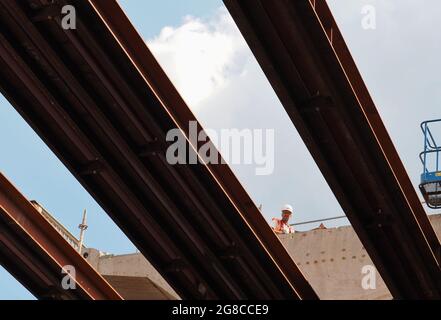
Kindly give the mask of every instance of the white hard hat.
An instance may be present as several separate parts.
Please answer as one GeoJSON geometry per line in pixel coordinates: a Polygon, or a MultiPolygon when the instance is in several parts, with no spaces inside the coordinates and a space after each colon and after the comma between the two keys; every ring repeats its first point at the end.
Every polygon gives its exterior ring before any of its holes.
{"type": "Polygon", "coordinates": [[[293,213],[293,209],[291,205],[287,204],[282,207],[282,212],[284,211],[288,211],[292,214],[293,213]]]}

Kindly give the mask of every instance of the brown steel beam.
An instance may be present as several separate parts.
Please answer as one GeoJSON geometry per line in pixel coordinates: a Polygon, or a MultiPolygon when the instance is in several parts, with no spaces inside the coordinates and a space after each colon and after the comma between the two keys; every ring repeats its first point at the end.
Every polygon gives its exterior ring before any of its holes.
{"type": "Polygon", "coordinates": [[[365,85],[328,7],[324,0],[275,1],[263,0],[223,0],[251,48],[289,115],[382,276],[394,297],[399,298],[441,298],[440,244],[365,85]]]}
{"type": "MultiPolygon", "coordinates": [[[[140,36],[133,27],[128,18],[124,15],[122,10],[118,10],[116,2],[110,3],[104,0],[89,0],[93,5],[112,32],[115,38],[120,44],[143,77],[146,82],[154,91],[162,102],[164,108],[179,128],[185,132],[187,139],[189,136],[189,122],[197,120],[171,83],[140,36]]],[[[209,164],[207,164],[209,175],[220,187],[225,194],[234,204],[242,222],[247,224],[258,238],[267,254],[271,255],[282,271],[296,290],[300,297],[304,299],[316,299],[317,297],[310,285],[304,278],[297,266],[293,263],[292,259],[269,227],[266,221],[257,207],[239,182],[229,166],[224,164],[209,164]]],[[[198,134],[204,130],[198,123],[198,134]]]]}
{"type": "Polygon", "coordinates": [[[0,264],[15,277],[36,297],[40,299],[76,299],[99,300],[118,300],[122,299],[118,293],[88,263],[51,225],[21,193],[0,173],[0,264]],[[68,270],[75,272],[70,279],[66,279],[68,270]],[[63,279],[66,287],[62,287],[63,279]]]}
{"type": "Polygon", "coordinates": [[[196,120],[138,34],[115,1],[58,1],[30,0],[0,2],[0,87],[7,98],[164,277],[182,298],[216,299],[220,298],[243,299],[255,298],[266,299],[318,299],[313,290],[227,165],[172,165],[167,162],[165,153],[169,143],[164,140],[170,129],[179,128],[191,151],[197,147],[189,144],[188,129],[189,121],[196,120]],[[65,30],[61,27],[60,10],[64,4],[73,4],[77,10],[77,30],[65,30]]]}

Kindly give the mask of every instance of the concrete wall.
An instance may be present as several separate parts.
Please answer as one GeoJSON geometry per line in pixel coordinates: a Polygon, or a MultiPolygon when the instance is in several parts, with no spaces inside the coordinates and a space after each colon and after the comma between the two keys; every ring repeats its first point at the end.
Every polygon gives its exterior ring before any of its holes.
{"type": "Polygon", "coordinates": [[[103,277],[108,281],[113,288],[126,300],[175,300],[178,299],[152,281],[147,277],[116,276],[110,275],[104,275],[103,277]]]}
{"type": "MultiPolygon", "coordinates": [[[[362,278],[366,275],[361,273],[363,266],[374,265],[366,252],[351,226],[337,228],[327,229],[319,229],[306,232],[301,232],[290,235],[281,235],[280,238],[283,243],[294,260],[318,294],[321,299],[391,299],[392,297],[385,285],[378,272],[376,272],[376,290],[366,290],[362,288],[362,278]]],[[[439,239],[441,239],[441,215],[438,215],[429,217],[439,239]]]]}
{"type": "Polygon", "coordinates": [[[104,254],[95,249],[88,248],[85,251],[87,257],[87,261],[101,274],[105,277],[110,276],[136,277],[141,278],[147,278],[155,284],[161,291],[169,293],[169,295],[175,299],[179,299],[179,297],[169,284],[162,277],[150,263],[146,260],[142,254],[138,253],[122,255],[114,255],[104,254]]]}

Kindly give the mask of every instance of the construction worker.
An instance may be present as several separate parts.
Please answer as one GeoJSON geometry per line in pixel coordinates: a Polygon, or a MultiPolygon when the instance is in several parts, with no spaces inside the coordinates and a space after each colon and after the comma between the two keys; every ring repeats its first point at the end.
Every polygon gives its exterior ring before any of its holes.
{"type": "Polygon", "coordinates": [[[273,229],[275,233],[284,234],[294,233],[295,232],[293,227],[288,224],[290,218],[293,212],[293,209],[291,205],[284,205],[281,211],[282,215],[282,219],[273,218],[272,220],[274,221],[275,225],[273,229]]]}

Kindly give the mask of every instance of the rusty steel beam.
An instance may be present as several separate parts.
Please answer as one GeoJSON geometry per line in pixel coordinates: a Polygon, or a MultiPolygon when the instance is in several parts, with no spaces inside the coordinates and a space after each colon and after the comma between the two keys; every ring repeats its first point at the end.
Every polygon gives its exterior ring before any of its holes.
{"type": "Polygon", "coordinates": [[[331,13],[324,0],[275,1],[265,0],[223,0],[248,43],[287,112],[308,148],[390,290],[395,298],[430,299],[440,299],[441,292],[440,244],[382,121],[331,13]]]}
{"type": "MultiPolygon", "coordinates": [[[[272,231],[251,199],[227,165],[207,165],[200,163],[193,165],[170,165],[165,155],[169,143],[165,138],[168,131],[178,128],[192,153],[198,148],[189,141],[189,122],[196,120],[116,1],[90,0],[64,1],[28,0],[0,2],[0,88],[12,104],[169,283],[182,298],[201,299],[272,299],[318,299],[316,294],[272,231]],[[60,13],[62,5],[75,5],[77,15],[77,28],[73,30],[62,29],[60,13]]],[[[197,123],[198,133],[203,129],[197,123]]]]}
{"type": "Polygon", "coordinates": [[[120,296],[101,275],[96,272],[88,263],[51,225],[21,193],[0,173],[0,264],[30,291],[37,299],[70,299],[103,300],[122,300],[120,296]],[[69,267],[74,267],[75,277],[71,277],[67,284],[75,283],[75,289],[62,288],[62,281],[67,275],[65,270],[73,270],[69,267]],[[62,271],[67,265],[69,268],[62,271]]]}

